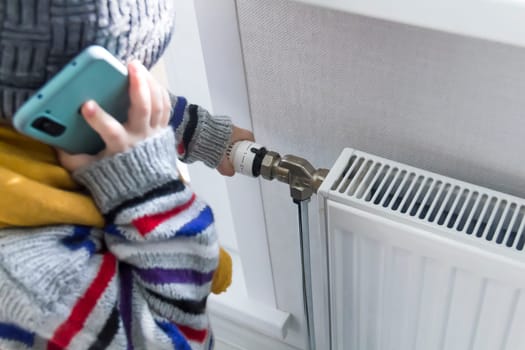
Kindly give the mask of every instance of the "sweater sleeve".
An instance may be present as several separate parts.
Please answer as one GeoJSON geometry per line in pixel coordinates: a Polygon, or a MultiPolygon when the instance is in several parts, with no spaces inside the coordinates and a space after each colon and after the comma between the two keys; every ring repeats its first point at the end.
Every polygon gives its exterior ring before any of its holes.
{"type": "Polygon", "coordinates": [[[144,343],[148,334],[138,335],[153,324],[158,331],[168,335],[175,343],[184,339],[194,348],[201,348],[209,339],[210,334],[205,310],[206,300],[211,290],[213,275],[218,263],[219,246],[213,222],[213,215],[210,208],[201,200],[179,178],[175,163],[176,156],[172,150],[175,145],[174,133],[168,128],[160,135],[146,141],[129,151],[108,159],[103,159],[87,169],[75,173],[76,179],[88,188],[105,217],[107,222],[105,242],[108,248],[120,262],[121,284],[121,311],[128,337],[142,348],[154,348],[144,343]],[[136,328],[132,325],[137,323],[142,325],[136,328]],[[146,315],[151,315],[148,322],[146,315]]]}
{"type": "Polygon", "coordinates": [[[197,105],[189,104],[185,98],[170,95],[172,106],[172,115],[170,121],[170,125],[175,131],[177,143],[176,148],[179,159],[187,163],[191,163],[198,160],[202,161],[208,166],[213,168],[217,167],[226,151],[230,141],[233,126],[230,118],[225,116],[213,116],[205,109],[197,105]]]}
{"type": "Polygon", "coordinates": [[[158,135],[148,139],[128,151],[96,162],[74,174],[75,178],[88,188],[106,219],[107,225],[104,229],[76,226],[59,226],[28,229],[0,229],[0,348],[49,349],[209,349],[213,341],[206,313],[206,301],[211,289],[213,275],[217,265],[219,248],[210,208],[179,180],[175,162],[175,138],[172,130],[168,128],[158,135]]]}

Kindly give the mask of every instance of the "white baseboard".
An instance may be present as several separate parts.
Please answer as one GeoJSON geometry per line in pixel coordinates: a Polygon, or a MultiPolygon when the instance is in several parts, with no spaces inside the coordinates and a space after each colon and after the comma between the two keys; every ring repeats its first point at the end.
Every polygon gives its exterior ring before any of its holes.
{"type": "Polygon", "coordinates": [[[301,350],[299,349],[276,339],[262,334],[245,327],[242,325],[231,321],[211,312],[210,313],[210,317],[213,331],[216,342],[215,350],[266,350],[270,349],[275,350],[301,350]]]}

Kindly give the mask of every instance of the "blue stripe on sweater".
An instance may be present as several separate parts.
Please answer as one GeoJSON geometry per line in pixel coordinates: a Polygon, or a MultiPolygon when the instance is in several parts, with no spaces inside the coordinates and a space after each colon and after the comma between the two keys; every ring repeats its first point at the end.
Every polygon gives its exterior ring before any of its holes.
{"type": "Polygon", "coordinates": [[[77,240],[81,240],[88,237],[91,231],[91,227],[78,225],[75,225],[74,228],[73,234],[70,236],[68,236],[72,239],[77,240]]]}
{"type": "Polygon", "coordinates": [[[194,236],[200,233],[210,226],[213,222],[214,218],[213,217],[213,213],[210,207],[206,206],[199,214],[196,218],[189,222],[178,230],[176,234],[178,236],[194,236]]]}
{"type": "Polygon", "coordinates": [[[177,101],[171,118],[169,123],[171,127],[175,130],[178,128],[183,119],[184,112],[187,104],[187,100],[183,97],[177,97],[177,101]]]}
{"type": "Polygon", "coordinates": [[[124,235],[119,229],[117,225],[113,224],[109,224],[111,225],[107,225],[104,229],[105,232],[111,235],[121,238],[127,239],[124,235]]]}
{"type": "Polygon", "coordinates": [[[176,326],[168,322],[156,321],[159,327],[165,332],[172,342],[175,350],[191,350],[190,345],[181,333],[176,326]]]}
{"type": "Polygon", "coordinates": [[[0,339],[5,339],[11,341],[16,341],[22,343],[30,348],[33,347],[35,334],[10,323],[6,323],[0,322],[0,339]]]}
{"type": "Polygon", "coordinates": [[[89,236],[91,228],[86,226],[74,226],[74,230],[72,235],[64,238],[60,241],[68,248],[73,251],[84,248],[89,252],[90,256],[94,254],[96,250],[96,244],[91,240],[89,236]]]}

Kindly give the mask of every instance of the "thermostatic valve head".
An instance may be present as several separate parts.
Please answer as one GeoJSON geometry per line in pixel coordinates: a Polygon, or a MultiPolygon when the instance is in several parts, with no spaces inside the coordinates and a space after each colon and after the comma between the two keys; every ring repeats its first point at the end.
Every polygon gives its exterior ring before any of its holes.
{"type": "Polygon", "coordinates": [[[267,153],[266,147],[251,141],[241,141],[229,146],[227,152],[227,156],[233,165],[235,172],[254,177],[258,177],[261,172],[261,166],[263,159],[267,153]]]}
{"type": "Polygon", "coordinates": [[[328,169],[315,169],[306,159],[291,155],[280,156],[277,152],[269,151],[261,145],[251,141],[239,141],[229,147],[227,151],[227,156],[232,163],[236,172],[253,177],[258,177],[259,175],[266,180],[271,180],[276,179],[281,182],[289,184],[292,198],[297,201],[304,201],[309,199],[313,193],[316,193],[322,182],[328,173],[328,169]]]}

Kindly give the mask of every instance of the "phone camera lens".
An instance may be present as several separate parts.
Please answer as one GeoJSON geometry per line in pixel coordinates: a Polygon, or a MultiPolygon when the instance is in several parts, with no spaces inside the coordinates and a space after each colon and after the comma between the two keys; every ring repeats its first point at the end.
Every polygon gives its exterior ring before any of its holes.
{"type": "Polygon", "coordinates": [[[33,127],[43,132],[55,137],[62,135],[65,130],[64,126],[52,120],[45,116],[40,116],[32,123],[32,127],[33,127]]]}

